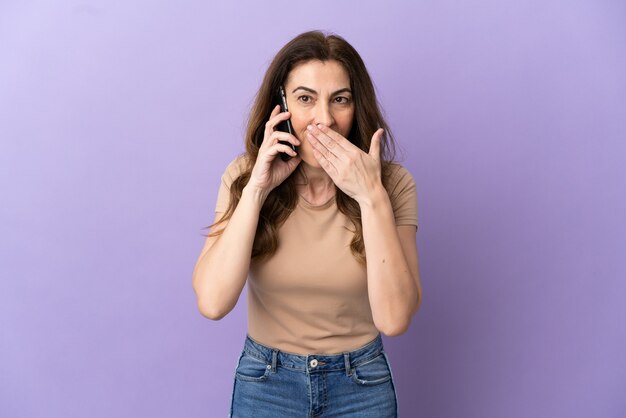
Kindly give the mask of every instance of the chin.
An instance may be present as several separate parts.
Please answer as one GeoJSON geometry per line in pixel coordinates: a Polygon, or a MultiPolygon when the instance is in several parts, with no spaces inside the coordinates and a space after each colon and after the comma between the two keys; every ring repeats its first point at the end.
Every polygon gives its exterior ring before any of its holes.
{"type": "Polygon", "coordinates": [[[301,164],[303,163],[314,168],[321,168],[321,167],[320,163],[316,160],[314,156],[305,156],[301,155],[302,160],[301,164]]]}

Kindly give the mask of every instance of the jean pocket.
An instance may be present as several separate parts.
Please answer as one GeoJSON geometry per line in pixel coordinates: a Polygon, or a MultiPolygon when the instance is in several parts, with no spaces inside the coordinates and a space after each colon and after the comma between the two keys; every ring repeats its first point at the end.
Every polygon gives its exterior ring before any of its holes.
{"type": "Polygon", "coordinates": [[[238,380],[253,382],[261,382],[266,380],[269,375],[272,367],[264,361],[250,355],[244,351],[241,355],[235,372],[235,376],[238,380]]]}
{"type": "Polygon", "coordinates": [[[383,352],[374,358],[358,365],[352,368],[351,378],[359,385],[368,386],[380,384],[389,381],[391,378],[391,371],[383,352]]]}

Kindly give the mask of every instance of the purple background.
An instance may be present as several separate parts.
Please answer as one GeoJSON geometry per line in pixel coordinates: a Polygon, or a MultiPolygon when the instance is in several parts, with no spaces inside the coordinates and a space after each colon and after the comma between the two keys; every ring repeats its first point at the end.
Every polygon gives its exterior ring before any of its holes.
{"type": "Polygon", "coordinates": [[[204,240],[202,227],[211,223],[220,174],[231,159],[241,151],[244,121],[263,73],[274,53],[294,35],[318,27],[339,33],[354,45],[367,63],[390,123],[418,185],[419,221],[418,241],[424,302],[406,335],[385,339],[398,389],[401,416],[437,418],[626,417],[626,221],[626,4],[618,1],[453,1],[423,2],[319,1],[315,2],[31,1],[0,2],[0,257],[0,417],[220,417],[228,414],[234,367],[246,333],[245,292],[234,311],[218,323],[202,318],[196,308],[190,277],[204,240]]]}

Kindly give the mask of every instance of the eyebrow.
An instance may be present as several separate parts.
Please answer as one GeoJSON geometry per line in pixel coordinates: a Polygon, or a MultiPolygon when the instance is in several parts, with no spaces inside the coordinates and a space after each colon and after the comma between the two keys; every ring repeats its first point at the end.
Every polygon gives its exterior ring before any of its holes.
{"type": "MultiPolygon", "coordinates": [[[[300,89],[317,95],[318,93],[314,90],[310,88],[302,86],[298,86],[291,92],[294,93],[300,89]]],[[[352,93],[351,89],[346,87],[338,90],[332,93],[331,96],[334,96],[340,93],[347,92],[351,94],[353,94],[352,93]]]]}

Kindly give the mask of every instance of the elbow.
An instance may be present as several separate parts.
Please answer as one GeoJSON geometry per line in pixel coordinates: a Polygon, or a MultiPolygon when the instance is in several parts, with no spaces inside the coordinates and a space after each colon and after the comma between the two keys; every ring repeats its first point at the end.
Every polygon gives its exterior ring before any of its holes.
{"type": "Polygon", "coordinates": [[[237,299],[231,300],[228,293],[225,293],[225,290],[211,286],[203,285],[194,275],[192,285],[196,298],[197,308],[201,315],[209,319],[216,321],[220,320],[226,316],[236,305],[237,299]]]}
{"type": "Polygon", "coordinates": [[[413,316],[418,309],[421,303],[421,298],[419,295],[412,307],[407,307],[403,313],[397,312],[390,317],[381,321],[379,317],[378,321],[374,320],[376,328],[385,335],[390,337],[402,335],[409,329],[411,322],[413,316]]]}
{"type": "Polygon", "coordinates": [[[207,293],[206,289],[200,288],[199,284],[196,277],[195,270],[192,279],[192,285],[194,292],[196,296],[196,301],[198,310],[202,316],[215,321],[222,319],[228,313],[227,309],[226,311],[220,307],[215,298],[207,298],[206,293],[207,293]]]}
{"type": "Polygon", "coordinates": [[[410,318],[402,320],[398,320],[385,324],[380,325],[380,326],[376,324],[377,329],[386,336],[392,337],[401,335],[405,333],[408,329],[410,325],[410,318]]]}
{"type": "Polygon", "coordinates": [[[418,281],[416,297],[414,300],[413,306],[411,310],[411,317],[418,311],[422,303],[422,291],[421,286],[418,281]]]}
{"type": "Polygon", "coordinates": [[[417,299],[414,306],[412,310],[412,315],[414,315],[419,309],[421,305],[422,302],[421,291],[418,295],[417,299]]]}
{"type": "Polygon", "coordinates": [[[230,309],[226,309],[223,305],[218,303],[219,298],[207,298],[206,295],[202,297],[194,285],[194,290],[196,294],[197,306],[198,310],[202,316],[215,321],[219,320],[226,316],[230,311],[230,309]]]}
{"type": "Polygon", "coordinates": [[[204,302],[205,301],[198,300],[198,309],[201,314],[205,317],[212,320],[217,321],[221,319],[227,315],[228,311],[219,308],[216,304],[204,302]]]}

